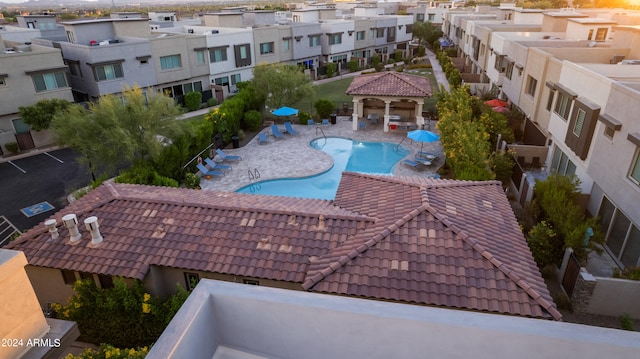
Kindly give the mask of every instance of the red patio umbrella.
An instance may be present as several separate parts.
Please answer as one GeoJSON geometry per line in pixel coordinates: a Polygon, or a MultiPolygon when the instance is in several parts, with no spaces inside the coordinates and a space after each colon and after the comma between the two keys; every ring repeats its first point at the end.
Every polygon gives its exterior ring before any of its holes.
{"type": "Polygon", "coordinates": [[[501,113],[505,113],[510,111],[509,108],[501,106],[495,106],[497,107],[492,107],[492,110],[501,113]]]}
{"type": "Polygon", "coordinates": [[[508,105],[509,104],[505,101],[497,99],[493,99],[491,100],[485,101],[485,105],[486,104],[492,107],[507,107],[508,105]]]}

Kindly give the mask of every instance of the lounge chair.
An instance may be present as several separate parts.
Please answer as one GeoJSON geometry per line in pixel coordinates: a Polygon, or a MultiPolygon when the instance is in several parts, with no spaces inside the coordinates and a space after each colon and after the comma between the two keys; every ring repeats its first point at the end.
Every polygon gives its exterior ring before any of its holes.
{"type": "Polygon", "coordinates": [[[423,158],[431,161],[436,159],[438,156],[432,153],[423,151],[419,151],[416,155],[417,158],[423,158]]]}
{"type": "Polygon", "coordinates": [[[307,121],[307,125],[310,126],[316,125],[315,121],[312,119],[308,119],[307,121]]]}
{"type": "Polygon", "coordinates": [[[291,124],[292,123],[288,121],[284,123],[285,128],[286,132],[294,136],[298,134],[297,131],[294,130],[291,124]]]}
{"type": "Polygon", "coordinates": [[[429,166],[433,163],[432,162],[431,160],[419,157],[415,157],[414,160],[414,162],[416,162],[422,165],[429,166]]]}
{"type": "Polygon", "coordinates": [[[205,158],[205,162],[209,165],[211,170],[226,172],[232,169],[231,165],[230,165],[219,163],[214,162],[213,160],[209,158],[205,158]]]}
{"type": "Polygon", "coordinates": [[[284,136],[280,131],[277,125],[276,124],[272,124],[271,127],[272,135],[278,139],[284,139],[284,136]]]}
{"type": "Polygon", "coordinates": [[[366,123],[363,121],[359,121],[359,129],[364,130],[366,129],[366,123]]]}
{"type": "Polygon", "coordinates": [[[220,149],[216,149],[216,152],[219,157],[224,161],[238,161],[242,159],[241,156],[233,155],[229,155],[225,153],[220,149]]]}
{"type": "Polygon", "coordinates": [[[208,169],[203,165],[199,163],[196,165],[199,171],[202,172],[203,176],[207,176],[216,177],[218,178],[224,176],[224,173],[219,171],[211,170],[208,169]]]}
{"type": "Polygon", "coordinates": [[[421,164],[421,163],[408,159],[404,159],[406,160],[403,160],[403,163],[409,166],[414,168],[418,168],[421,164]]]}
{"type": "Polygon", "coordinates": [[[258,137],[258,143],[261,144],[268,143],[268,141],[266,133],[262,132],[261,132],[258,137]]]}
{"type": "Polygon", "coordinates": [[[329,126],[330,124],[329,120],[327,119],[323,119],[322,121],[322,125],[325,126],[329,126]]]}

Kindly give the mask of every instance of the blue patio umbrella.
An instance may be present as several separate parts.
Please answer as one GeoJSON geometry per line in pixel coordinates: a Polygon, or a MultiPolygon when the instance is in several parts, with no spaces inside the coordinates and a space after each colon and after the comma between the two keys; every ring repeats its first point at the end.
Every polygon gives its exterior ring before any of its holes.
{"type": "Polygon", "coordinates": [[[297,109],[284,106],[282,107],[271,111],[272,114],[276,116],[288,116],[297,115],[298,113],[298,109],[297,109]]]}
{"type": "Polygon", "coordinates": [[[407,137],[411,139],[416,141],[421,142],[421,152],[422,150],[422,146],[424,143],[428,143],[436,141],[440,139],[439,135],[433,132],[426,130],[414,130],[407,133],[407,137]]]}

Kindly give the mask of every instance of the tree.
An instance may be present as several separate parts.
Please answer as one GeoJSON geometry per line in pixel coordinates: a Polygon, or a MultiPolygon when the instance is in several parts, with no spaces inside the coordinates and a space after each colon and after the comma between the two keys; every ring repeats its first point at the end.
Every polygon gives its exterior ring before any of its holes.
{"type": "Polygon", "coordinates": [[[84,155],[92,173],[98,168],[108,172],[123,164],[143,160],[155,160],[165,146],[182,133],[182,128],[175,118],[182,111],[172,99],[157,93],[147,92],[148,96],[144,96],[140,88],[135,87],[124,91],[119,95],[108,95],[100,98],[99,102],[90,105],[89,111],[79,105],[71,105],[63,116],[59,114],[54,117],[51,126],[61,144],[71,147],[84,155]]]}
{"type": "Polygon", "coordinates": [[[254,68],[253,88],[257,95],[265,99],[265,103],[269,108],[274,109],[284,106],[291,106],[303,98],[313,96],[312,81],[307,75],[303,73],[299,67],[293,65],[277,64],[261,64],[254,68]]]}
{"type": "Polygon", "coordinates": [[[31,106],[24,106],[19,107],[19,112],[24,121],[35,131],[45,130],[49,128],[53,119],[56,114],[61,113],[68,109],[71,103],[63,99],[52,98],[54,99],[44,99],[31,106]]]}
{"type": "Polygon", "coordinates": [[[441,37],[444,35],[441,29],[435,26],[430,22],[422,22],[418,21],[413,24],[413,36],[419,39],[421,44],[428,44],[431,46],[441,37]]]}

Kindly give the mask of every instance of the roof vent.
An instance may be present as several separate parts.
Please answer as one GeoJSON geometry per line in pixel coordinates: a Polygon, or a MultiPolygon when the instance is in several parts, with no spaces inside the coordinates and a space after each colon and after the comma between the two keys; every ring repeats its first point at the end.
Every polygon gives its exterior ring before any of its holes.
{"type": "Polygon", "coordinates": [[[256,247],[256,249],[266,250],[270,250],[271,249],[271,245],[270,240],[268,237],[265,237],[261,238],[256,247]]]}
{"type": "Polygon", "coordinates": [[[44,222],[45,225],[48,229],[52,239],[56,239],[60,236],[59,235],[56,225],[57,225],[57,221],[54,219],[50,219],[44,222]]]}
{"type": "Polygon", "coordinates": [[[297,222],[297,218],[295,214],[292,214],[289,218],[288,222],[286,223],[289,225],[297,226],[299,223],[297,222]]]}
{"type": "Polygon", "coordinates": [[[74,243],[78,242],[81,238],[78,228],[77,224],[78,226],[77,218],[75,214],[66,214],[62,219],[65,226],[69,231],[70,237],[70,243],[74,243]]]}
{"type": "Polygon", "coordinates": [[[327,229],[324,215],[320,215],[318,224],[316,225],[314,229],[318,231],[326,231],[327,229]]]}
{"type": "Polygon", "coordinates": [[[99,228],[98,219],[96,216],[92,216],[85,219],[84,223],[86,227],[91,233],[92,238],[91,243],[91,244],[95,245],[100,244],[103,240],[103,238],[100,233],[99,228]]]}

